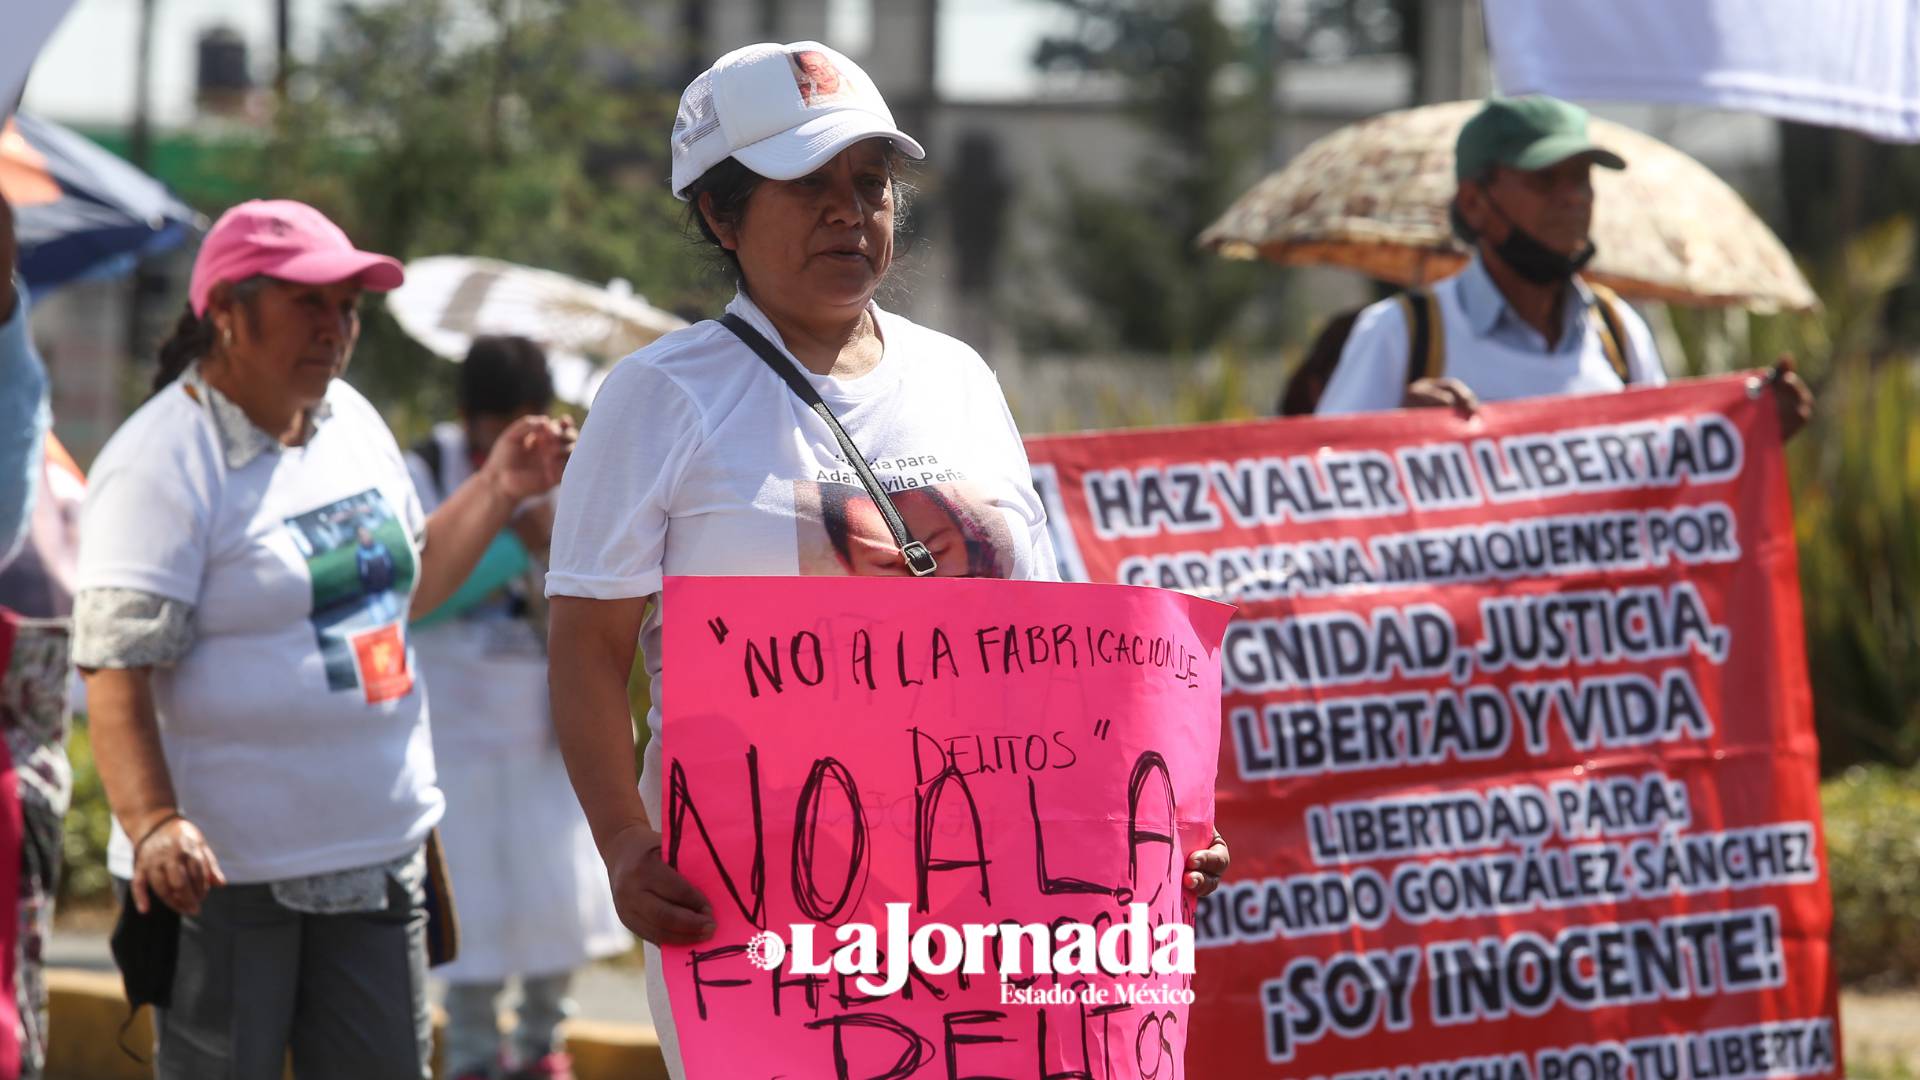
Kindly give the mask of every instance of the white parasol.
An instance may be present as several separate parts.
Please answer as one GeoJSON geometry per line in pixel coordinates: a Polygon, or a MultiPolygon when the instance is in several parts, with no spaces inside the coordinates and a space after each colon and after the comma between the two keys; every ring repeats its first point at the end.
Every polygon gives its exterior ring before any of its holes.
{"type": "Polygon", "coordinates": [[[575,405],[587,405],[611,363],[687,323],[677,316],[652,306],[619,279],[604,288],[563,274],[487,258],[463,256],[434,256],[407,263],[405,284],[387,295],[389,309],[404,330],[429,350],[450,360],[463,360],[474,338],[487,335],[519,335],[537,342],[547,351],[558,397],[575,405]]]}

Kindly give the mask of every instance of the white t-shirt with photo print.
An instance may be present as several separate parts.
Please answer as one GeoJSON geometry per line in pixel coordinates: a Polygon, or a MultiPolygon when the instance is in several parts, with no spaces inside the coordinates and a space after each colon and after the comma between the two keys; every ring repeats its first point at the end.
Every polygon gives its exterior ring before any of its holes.
{"type": "MultiPolygon", "coordinates": [[[[328,415],[305,445],[264,452],[231,469],[209,409],[185,383],[170,384],[133,414],[102,450],[90,473],[77,588],[138,590],[192,605],[195,641],[175,667],[154,669],[152,681],[162,745],[182,812],[205,833],[231,883],[269,882],[378,864],[416,849],[443,812],[435,781],[424,689],[415,676],[404,625],[419,562],[415,541],[426,521],[399,449],[380,415],[356,390],[336,379],[327,393],[328,415]]],[[[123,878],[131,875],[131,848],[116,828],[108,868],[123,878]]]]}
{"type": "MultiPolygon", "coordinates": [[[[659,593],[664,576],[904,572],[883,524],[830,430],[754,352],[721,324],[709,320],[669,335],[621,362],[606,378],[589,415],[561,485],[547,581],[547,594],[611,600],[659,593]]],[[[857,380],[805,374],[895,499],[911,531],[933,551],[942,574],[1053,580],[1059,572],[1024,449],[995,376],[971,347],[872,307],[884,347],[881,363],[857,380]]],[[[661,649],[661,605],[654,605],[643,622],[640,644],[651,680],[650,739],[643,754],[639,793],[653,823],[661,823],[661,704],[668,689],[661,649]]],[[[648,1002],[671,1077],[684,1076],[660,953],[647,944],[648,1002]]],[[[741,294],[728,307],[777,346],[781,338],[757,306],[741,294]]]]}
{"type": "MultiPolygon", "coordinates": [[[[660,592],[663,576],[833,574],[903,572],[889,535],[829,428],[744,343],[718,322],[706,321],[667,336],[621,362],[605,379],[561,484],[546,593],[600,599],[644,597],[660,592]]],[[[1054,580],[1058,571],[1025,452],[995,376],[970,346],[874,307],[884,355],[873,371],[853,380],[806,374],[900,508],[911,531],[934,551],[940,574],[1054,580]]],[[[643,624],[641,643],[654,693],[648,723],[657,735],[664,692],[658,604],[643,624]]],[[[641,791],[649,816],[660,821],[660,743],[654,738],[643,756],[641,791]]],[[[752,301],[740,294],[728,307],[780,347],[780,335],[752,301]]]]}

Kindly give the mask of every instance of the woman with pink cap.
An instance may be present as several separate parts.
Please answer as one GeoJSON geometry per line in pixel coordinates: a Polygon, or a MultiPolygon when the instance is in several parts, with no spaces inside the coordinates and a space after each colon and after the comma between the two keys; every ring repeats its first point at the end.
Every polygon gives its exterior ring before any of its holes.
{"type": "MultiPolygon", "coordinates": [[[[671,136],[673,194],[689,203],[690,219],[740,284],[724,316],[666,336],[617,365],[600,391],[561,490],[548,575],[551,708],[571,777],[608,870],[616,905],[627,926],[646,940],[649,1001],[672,1074],[683,1075],[657,944],[698,944],[714,931],[710,902],[661,858],[660,700],[686,690],[662,675],[660,592],[664,575],[791,575],[799,573],[978,574],[1027,579],[1056,579],[1055,559],[1023,446],[993,372],[969,346],[882,309],[874,299],[893,262],[902,160],[925,156],[920,144],[898,128],[871,79],[848,58],[817,42],[752,45],[723,56],[684,91],[671,136]],[[652,737],[636,776],[626,686],[638,641],[653,682],[652,737]],[[908,489],[938,501],[934,532],[909,498],[896,505],[888,492],[908,489]]],[[[1204,895],[1227,867],[1225,844],[1189,854],[1187,885],[1204,895]]]]}
{"type": "Polygon", "coordinates": [[[188,308],[163,347],[153,395],[113,436],[91,470],[75,608],[74,660],[87,677],[94,753],[115,819],[108,865],[125,890],[115,950],[135,999],[156,1003],[156,1074],[162,1078],[277,1077],[289,1048],[298,1077],[419,1078],[430,1076],[431,1029],[426,996],[428,835],[440,817],[423,688],[414,677],[406,613],[432,610],[456,589],[520,501],[557,483],[573,438],[566,424],[531,416],[511,426],[474,477],[425,516],[399,448],[374,407],[342,380],[359,332],[359,296],[400,285],[403,271],[392,257],[361,251],[320,211],[293,201],[255,201],[230,209],[208,233],[193,267],[188,308]]]}

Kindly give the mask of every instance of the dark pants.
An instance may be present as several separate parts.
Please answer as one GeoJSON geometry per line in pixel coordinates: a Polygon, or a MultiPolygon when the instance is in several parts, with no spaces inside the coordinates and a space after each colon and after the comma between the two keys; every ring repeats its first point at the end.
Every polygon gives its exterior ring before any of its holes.
{"type": "Polygon", "coordinates": [[[156,1075],[159,1080],[280,1080],[287,1051],[291,1049],[296,1080],[425,1080],[431,1076],[432,1030],[426,995],[427,960],[423,898],[390,881],[386,911],[337,915],[307,915],[279,905],[266,884],[211,889],[197,917],[183,917],[171,1007],[156,1011],[156,1075]]]}

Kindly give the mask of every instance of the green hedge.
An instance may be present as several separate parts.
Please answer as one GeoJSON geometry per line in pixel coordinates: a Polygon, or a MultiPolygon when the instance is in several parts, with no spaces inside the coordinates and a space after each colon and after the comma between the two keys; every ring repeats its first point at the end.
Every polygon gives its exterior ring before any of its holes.
{"type": "Polygon", "coordinates": [[[1807,271],[1823,304],[1818,313],[1755,315],[1716,309],[1666,309],[1680,348],[1662,353],[1674,374],[1702,375],[1767,366],[1782,354],[1794,356],[1817,397],[1813,420],[1789,447],[1807,648],[1824,776],[1857,764],[1920,765],[1920,543],[1920,427],[1912,421],[1920,407],[1920,356],[1913,342],[1890,338],[1895,298],[1916,279],[1920,232],[1912,219],[1895,218],[1851,237],[1841,257],[1807,271]]]}
{"type": "Polygon", "coordinates": [[[90,733],[83,716],[77,717],[67,745],[73,776],[73,795],[63,834],[63,864],[58,901],[102,902],[111,895],[111,883],[106,867],[106,852],[111,826],[111,816],[90,746],[90,733]]]}
{"type": "Polygon", "coordinates": [[[1834,909],[1834,959],[1841,981],[1847,984],[1920,984],[1920,770],[1900,770],[1883,766],[1859,766],[1824,784],[1822,792],[1834,909]]]}

